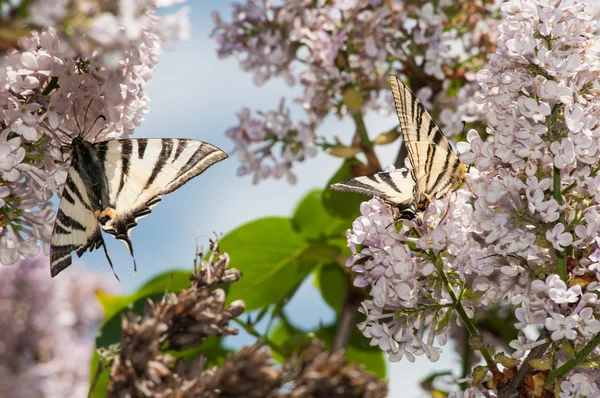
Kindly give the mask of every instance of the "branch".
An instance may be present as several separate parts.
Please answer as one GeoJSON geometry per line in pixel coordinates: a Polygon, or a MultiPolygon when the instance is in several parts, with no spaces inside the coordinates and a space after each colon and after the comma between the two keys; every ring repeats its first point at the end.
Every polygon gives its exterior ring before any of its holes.
{"type": "MultiPolygon", "coordinates": [[[[523,362],[521,366],[508,385],[498,390],[498,398],[518,398],[522,396],[520,390],[525,377],[534,370],[528,363],[531,360],[541,358],[551,343],[552,342],[548,341],[532,349],[527,357],[523,362]]],[[[543,340],[547,340],[549,336],[549,333],[545,328],[538,338],[538,341],[543,340]]]]}

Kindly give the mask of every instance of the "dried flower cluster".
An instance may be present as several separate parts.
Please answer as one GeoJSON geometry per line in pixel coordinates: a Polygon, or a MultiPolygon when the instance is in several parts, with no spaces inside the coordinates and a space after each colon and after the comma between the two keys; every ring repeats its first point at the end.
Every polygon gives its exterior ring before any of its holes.
{"type": "Polygon", "coordinates": [[[84,397],[89,387],[89,364],[93,350],[95,333],[104,316],[103,310],[95,295],[98,290],[112,290],[109,281],[75,269],[58,280],[52,280],[48,272],[50,262],[46,256],[41,255],[22,260],[13,266],[0,268],[0,381],[0,397],[84,397]]]}
{"type": "Polygon", "coordinates": [[[274,77],[282,77],[290,86],[299,81],[303,88],[303,97],[295,99],[306,112],[307,122],[293,122],[283,103],[278,110],[261,113],[261,119],[251,117],[248,108],[239,113],[240,124],[226,132],[233,141],[241,163],[239,175],[252,175],[255,183],[270,176],[277,178],[285,175],[290,183],[295,181],[291,170],[293,163],[316,155],[316,130],[326,115],[333,113],[341,117],[348,113],[348,93],[357,93],[356,104],[360,111],[375,110],[389,113],[393,107],[386,78],[390,72],[400,70],[406,75],[420,77],[424,85],[435,85],[436,91],[447,87],[451,80],[460,80],[461,86],[456,99],[425,89],[418,94],[428,104],[439,102],[446,108],[441,126],[454,133],[461,131],[464,117],[478,114],[478,106],[468,99],[475,88],[474,80],[476,67],[484,65],[484,56],[490,51],[498,22],[494,16],[493,1],[484,0],[470,1],[439,0],[435,8],[431,2],[396,2],[380,0],[333,1],[291,0],[272,2],[265,0],[249,0],[242,4],[234,4],[231,22],[224,22],[217,13],[213,18],[216,26],[213,34],[219,45],[219,57],[237,56],[243,69],[254,74],[255,83],[259,85],[274,77]]]}
{"type": "Polygon", "coordinates": [[[196,379],[202,370],[202,366],[197,363],[186,370],[185,361],[176,363],[173,357],[160,351],[165,347],[175,350],[184,350],[199,346],[207,337],[237,334],[237,330],[228,326],[228,322],[242,313],[244,309],[243,301],[238,300],[225,307],[226,294],[222,288],[210,289],[219,283],[233,283],[239,279],[241,273],[234,269],[227,269],[230,260],[226,253],[219,254],[217,240],[211,240],[211,254],[207,260],[203,261],[199,273],[193,273],[191,288],[182,290],[179,294],[167,293],[159,303],[148,302],[144,317],[140,318],[130,314],[123,319],[121,346],[112,366],[109,390],[113,396],[144,396],[167,397],[178,391],[184,394],[193,391],[196,379]]]}
{"type": "MultiPolygon", "coordinates": [[[[153,14],[158,1],[119,1],[115,13],[104,12],[100,2],[75,2],[82,7],[90,7],[84,23],[73,27],[78,33],[50,27],[34,32],[19,41],[19,49],[8,52],[0,69],[0,264],[12,264],[24,256],[37,254],[39,242],[49,242],[55,216],[50,199],[54,191],[58,193],[66,177],[67,162],[59,147],[69,144],[74,136],[82,134],[89,142],[129,135],[141,123],[148,108],[148,99],[144,89],[166,42],[185,35],[186,20],[178,17],[157,17],[153,14]],[[89,29],[84,31],[77,29],[84,26],[89,29]]],[[[30,16],[53,18],[58,14],[51,12],[66,9],[68,1],[37,1],[31,2],[30,16]]],[[[43,26],[58,22],[50,19],[43,26]]],[[[60,26],[68,25],[66,20],[60,26]]],[[[84,11],[73,9],[75,13],[84,11]]]]}
{"type": "MultiPolygon", "coordinates": [[[[427,211],[423,230],[418,231],[405,224],[398,232],[389,227],[393,217],[389,207],[376,199],[361,204],[361,214],[348,233],[349,246],[356,253],[348,262],[358,274],[355,284],[372,287],[372,299],[365,301],[362,308],[368,319],[359,328],[395,361],[424,354],[433,361],[438,358],[450,324],[448,314],[459,303],[470,318],[476,308],[493,304],[515,305],[519,338],[510,343],[516,359],[545,341],[530,341],[522,330],[532,326],[545,328],[552,343],[542,359],[557,367],[571,358],[560,347],[571,343],[576,351],[586,345],[600,330],[597,296],[600,285],[600,231],[599,196],[600,108],[598,81],[600,74],[600,40],[596,34],[596,23],[589,8],[582,1],[510,0],[501,5],[505,20],[501,25],[496,53],[491,56],[488,67],[476,75],[482,88],[478,101],[483,105],[487,118],[489,140],[472,130],[468,134],[468,144],[459,145],[463,161],[473,165],[465,187],[445,200],[434,202],[427,211]]],[[[586,367],[575,367],[565,376],[560,397],[581,397],[599,395],[598,372],[586,367]]],[[[475,386],[467,395],[484,392],[475,386]]],[[[590,355],[599,355],[596,347],[590,355]]]]}
{"type": "Polygon", "coordinates": [[[205,368],[205,359],[202,355],[196,358],[188,365],[184,359],[175,360],[171,355],[162,353],[163,349],[182,350],[200,346],[207,337],[237,334],[237,330],[228,326],[228,322],[242,313],[245,306],[241,300],[235,301],[225,308],[225,292],[214,285],[233,283],[239,279],[241,273],[234,269],[228,269],[229,259],[227,253],[219,253],[216,240],[211,240],[211,255],[202,264],[200,270],[191,276],[192,286],[176,295],[168,294],[158,303],[148,303],[145,316],[137,318],[130,314],[122,322],[123,331],[121,345],[112,365],[109,395],[117,397],[145,396],[150,397],[202,397],[209,398],[219,396],[289,398],[312,396],[372,398],[385,396],[387,391],[385,383],[364,371],[361,365],[348,366],[342,354],[330,356],[319,343],[314,342],[299,356],[293,357],[281,367],[276,365],[268,353],[258,345],[244,348],[227,358],[221,367],[205,368]]]}

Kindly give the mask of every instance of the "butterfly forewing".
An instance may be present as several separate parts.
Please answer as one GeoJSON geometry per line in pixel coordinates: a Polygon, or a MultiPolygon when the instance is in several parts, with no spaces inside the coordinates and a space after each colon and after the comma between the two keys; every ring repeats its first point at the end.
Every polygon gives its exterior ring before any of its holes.
{"type": "Polygon", "coordinates": [[[149,214],[152,207],[160,201],[161,196],[177,189],[190,179],[198,175],[211,165],[225,158],[226,154],[214,146],[200,141],[183,139],[138,139],[136,140],[114,140],[96,144],[99,153],[103,153],[110,200],[109,206],[104,209],[105,220],[101,218],[102,228],[127,244],[128,248],[132,251],[129,235],[130,230],[137,225],[137,220],[149,214]]]}
{"type": "Polygon", "coordinates": [[[428,112],[408,87],[396,76],[390,75],[391,86],[404,143],[406,147],[414,178],[417,185],[417,200],[421,199],[419,194],[425,194],[431,198],[441,198],[459,186],[464,179],[465,167],[456,154],[449,142],[428,112]]]}
{"type": "Polygon", "coordinates": [[[225,153],[211,145],[197,140],[179,139],[136,139],[114,140],[90,144],[76,138],[73,143],[74,154],[60,206],[52,239],[52,276],[71,264],[71,252],[76,251],[80,255],[85,251],[103,246],[110,264],[112,265],[100,233],[100,228],[126,243],[133,256],[133,250],[129,235],[132,228],[136,226],[138,220],[151,212],[151,208],[161,200],[161,196],[175,190],[213,164],[227,157],[225,153]],[[76,227],[66,228],[60,219],[77,221],[76,227]]]}

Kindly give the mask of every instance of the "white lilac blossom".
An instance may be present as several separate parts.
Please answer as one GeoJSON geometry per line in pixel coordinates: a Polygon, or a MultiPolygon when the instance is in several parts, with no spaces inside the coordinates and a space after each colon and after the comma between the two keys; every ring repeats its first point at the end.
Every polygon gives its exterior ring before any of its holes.
{"type": "Polygon", "coordinates": [[[100,290],[112,290],[109,281],[75,269],[57,280],[52,280],[48,272],[50,262],[46,256],[40,255],[19,261],[14,267],[0,267],[0,379],[6,382],[0,383],[0,396],[33,397],[86,396],[89,386],[89,366],[95,342],[95,332],[105,315],[95,293],[100,290]]]}
{"type": "MultiPolygon", "coordinates": [[[[51,26],[21,38],[19,49],[8,53],[0,71],[0,264],[11,264],[23,257],[37,254],[39,242],[49,242],[55,214],[50,201],[53,192],[59,192],[66,178],[66,159],[60,147],[70,143],[73,137],[80,135],[90,141],[95,141],[128,136],[143,120],[148,108],[148,99],[144,89],[162,53],[163,45],[185,33],[185,14],[166,20],[153,15],[157,5],[153,0],[118,1],[119,8],[116,14],[105,12],[95,18],[89,13],[89,31],[78,31],[77,41],[71,40],[70,33],[51,26]],[[109,53],[112,60],[107,64],[109,53]]],[[[47,8],[41,2],[33,2],[29,15],[33,18],[47,8]]],[[[47,13],[48,18],[62,13],[47,13]]]]}
{"type": "MultiPolygon", "coordinates": [[[[233,6],[231,22],[226,22],[217,14],[212,15],[215,26],[213,34],[218,44],[218,55],[223,58],[236,56],[243,70],[252,73],[256,84],[260,85],[273,78],[280,77],[290,85],[300,82],[303,96],[294,99],[306,113],[306,122],[292,124],[273,135],[267,123],[254,123],[254,136],[248,138],[244,133],[248,118],[246,110],[242,111],[239,125],[229,130],[229,135],[235,142],[235,151],[240,151],[240,175],[253,175],[256,183],[268,175],[277,176],[288,172],[273,173],[274,169],[284,167],[289,170],[295,161],[303,161],[307,156],[290,156],[290,141],[295,143],[300,129],[307,144],[313,146],[317,140],[316,130],[327,115],[332,114],[342,117],[348,114],[350,107],[344,97],[350,88],[357,95],[361,113],[371,110],[389,114],[393,108],[393,102],[387,81],[389,72],[396,70],[409,77],[422,76],[423,88],[436,78],[438,83],[435,96],[431,92],[421,92],[419,96],[431,104],[440,103],[447,110],[441,126],[454,135],[462,130],[462,120],[480,116],[480,106],[470,99],[476,88],[474,63],[462,64],[467,53],[472,61],[479,58],[481,62],[496,33],[497,20],[487,11],[495,2],[487,0],[465,1],[439,1],[436,8],[426,1],[424,5],[380,0],[341,1],[285,0],[281,2],[262,0],[249,0],[233,6]],[[462,83],[454,97],[445,94],[452,78],[462,79],[462,83]],[[280,154],[275,151],[274,141],[282,142],[283,149],[280,154]],[[451,21],[447,16],[447,12],[459,17],[451,21]]],[[[274,116],[279,112],[284,120],[288,117],[286,108],[266,113],[274,116]]]]}
{"type": "MultiPolygon", "coordinates": [[[[500,26],[496,52],[491,55],[488,66],[477,74],[481,90],[478,100],[488,118],[485,135],[472,130],[467,135],[468,142],[458,146],[463,161],[472,166],[465,186],[445,199],[431,203],[422,230],[406,223],[398,230],[390,226],[393,220],[391,208],[376,199],[362,204],[360,216],[348,232],[348,244],[354,254],[347,264],[357,273],[356,286],[371,286],[371,297],[361,306],[367,320],[358,327],[393,360],[425,354],[434,361],[439,356],[430,354],[441,345],[453,320],[440,325],[451,303],[450,288],[470,318],[479,306],[491,303],[515,306],[516,328],[522,330],[533,326],[546,332],[551,343],[544,358],[558,366],[570,359],[560,348],[564,340],[578,351],[600,331],[597,295],[600,288],[600,221],[599,208],[600,102],[598,84],[600,76],[600,39],[595,35],[597,24],[590,9],[582,1],[510,0],[501,5],[505,20],[500,26]],[[442,283],[443,276],[449,280],[448,286],[442,283]]],[[[596,396],[598,389],[598,373],[583,367],[575,367],[561,384],[562,396],[596,396]]],[[[515,358],[522,358],[533,348],[545,342],[528,340],[521,331],[518,339],[510,342],[515,358]]],[[[591,355],[599,355],[596,347],[591,355]]]]}

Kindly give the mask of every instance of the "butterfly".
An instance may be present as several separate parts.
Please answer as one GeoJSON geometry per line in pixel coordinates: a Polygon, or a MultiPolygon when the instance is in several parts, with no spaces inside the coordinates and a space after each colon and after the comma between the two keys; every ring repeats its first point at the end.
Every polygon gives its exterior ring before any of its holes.
{"type": "Polygon", "coordinates": [[[335,190],[361,193],[378,197],[399,211],[398,219],[412,220],[421,226],[423,214],[432,200],[442,198],[460,188],[465,182],[467,167],[459,158],[444,135],[431,116],[412,92],[397,76],[390,75],[390,82],[404,143],[406,147],[411,168],[410,172],[403,170],[376,173],[369,176],[358,177],[332,184],[331,188],[335,190]]]}
{"type": "Polygon", "coordinates": [[[136,268],[130,234],[139,219],[149,214],[154,206],[160,202],[162,196],[177,189],[215,163],[224,159],[228,156],[217,147],[201,141],[188,139],[118,139],[92,143],[77,135],[68,146],[71,151],[71,159],[51,239],[50,256],[52,278],[71,264],[72,251],[80,257],[85,253],[102,247],[114,273],[114,268],[101,233],[101,229],[124,242],[133,258],[135,273],[136,268]]]}

